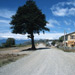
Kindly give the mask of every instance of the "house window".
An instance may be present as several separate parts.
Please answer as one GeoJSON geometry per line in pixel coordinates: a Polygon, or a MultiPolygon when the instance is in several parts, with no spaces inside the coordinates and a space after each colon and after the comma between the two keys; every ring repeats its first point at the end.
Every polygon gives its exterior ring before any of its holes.
{"type": "Polygon", "coordinates": [[[75,36],[73,35],[71,35],[71,39],[75,39],[75,36]]]}
{"type": "Polygon", "coordinates": [[[66,42],[68,38],[66,35],[65,38],[66,42]]]}

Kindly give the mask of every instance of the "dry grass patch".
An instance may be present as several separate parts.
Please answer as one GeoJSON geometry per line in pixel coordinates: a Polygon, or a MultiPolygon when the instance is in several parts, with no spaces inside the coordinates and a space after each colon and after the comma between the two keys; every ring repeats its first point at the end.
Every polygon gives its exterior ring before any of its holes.
{"type": "Polygon", "coordinates": [[[0,67],[2,67],[2,66],[7,64],[11,62],[13,62],[19,59],[20,58],[21,58],[26,55],[28,54],[21,54],[23,55],[15,54],[0,54],[0,67]]]}
{"type": "Polygon", "coordinates": [[[73,49],[68,49],[60,48],[56,48],[65,52],[75,52],[75,50],[73,49]]]}
{"type": "Polygon", "coordinates": [[[68,51],[67,49],[62,51],[66,52],[75,52],[75,50],[69,50],[68,51]]]}

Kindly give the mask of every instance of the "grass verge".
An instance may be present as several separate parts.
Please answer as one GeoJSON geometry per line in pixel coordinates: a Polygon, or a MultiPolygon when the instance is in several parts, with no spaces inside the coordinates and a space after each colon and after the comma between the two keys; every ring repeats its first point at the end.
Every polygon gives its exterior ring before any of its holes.
{"type": "Polygon", "coordinates": [[[0,48],[0,52],[1,51],[13,50],[22,48],[26,47],[25,48],[31,47],[31,45],[22,46],[18,46],[18,45],[14,47],[2,48],[0,48]]]}
{"type": "Polygon", "coordinates": [[[62,51],[66,52],[75,52],[75,50],[69,50],[68,51],[67,49],[62,51]]]}
{"type": "Polygon", "coordinates": [[[24,57],[24,56],[28,54],[21,54],[23,55],[15,54],[0,54],[0,67],[1,67],[9,63],[14,62],[20,58],[24,57]]]}
{"type": "Polygon", "coordinates": [[[58,48],[58,49],[63,51],[66,52],[75,52],[75,50],[74,49],[70,50],[72,49],[66,49],[58,48]]]}

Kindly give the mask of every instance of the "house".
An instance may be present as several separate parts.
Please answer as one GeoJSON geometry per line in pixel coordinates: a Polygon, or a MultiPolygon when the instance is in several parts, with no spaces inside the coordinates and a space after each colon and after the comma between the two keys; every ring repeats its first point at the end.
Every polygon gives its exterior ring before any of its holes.
{"type": "MultiPolygon", "coordinates": [[[[69,47],[75,47],[75,32],[71,32],[73,33],[66,34],[65,37],[65,45],[69,47]]],[[[64,37],[64,36],[63,35],[63,37],[64,37]]],[[[64,41],[63,42],[64,44],[64,41]]]]}

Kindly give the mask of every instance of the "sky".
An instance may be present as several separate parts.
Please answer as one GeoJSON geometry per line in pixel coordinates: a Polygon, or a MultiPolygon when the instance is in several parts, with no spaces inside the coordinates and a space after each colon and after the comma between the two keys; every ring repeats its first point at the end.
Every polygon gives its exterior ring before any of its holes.
{"type": "MultiPolygon", "coordinates": [[[[50,30],[50,32],[46,32],[45,34],[41,33],[40,34],[40,35],[35,34],[35,39],[57,39],[64,34],[64,30],[67,32],[65,33],[70,33],[75,31],[75,0],[34,0],[39,9],[41,9],[42,13],[45,14],[46,18],[46,19],[48,22],[47,26],[50,30]]],[[[9,28],[11,27],[10,23],[12,19],[11,20],[11,16],[15,14],[19,6],[23,6],[26,2],[28,0],[0,0],[0,39],[4,39],[12,37],[10,38],[21,39],[25,40],[23,39],[28,39],[27,37],[27,33],[26,35],[14,34],[13,34],[11,29],[9,28]]]]}

